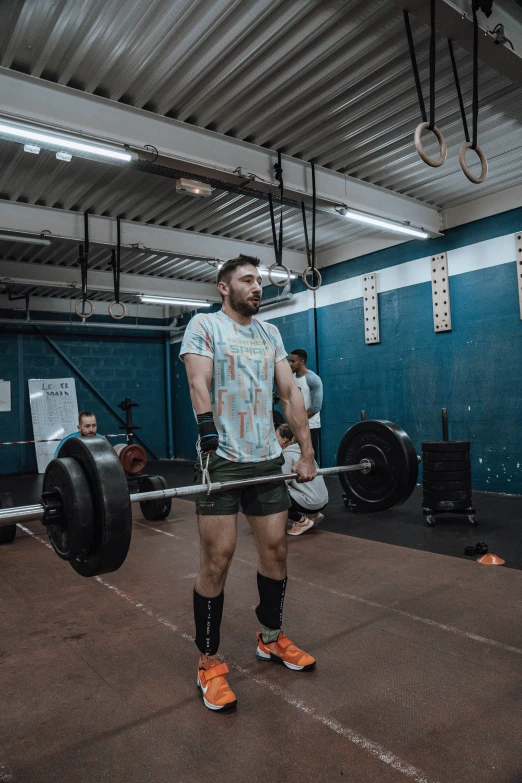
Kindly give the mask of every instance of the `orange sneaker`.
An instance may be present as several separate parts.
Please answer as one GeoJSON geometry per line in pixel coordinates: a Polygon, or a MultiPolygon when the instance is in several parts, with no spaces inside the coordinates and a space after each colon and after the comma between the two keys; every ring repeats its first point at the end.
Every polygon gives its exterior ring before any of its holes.
{"type": "Polygon", "coordinates": [[[304,671],[309,671],[315,667],[316,662],[314,658],[299,648],[287,638],[285,634],[281,632],[276,642],[265,644],[262,639],[262,632],[257,632],[258,644],[256,655],[258,659],[266,661],[270,660],[282,663],[287,667],[293,670],[304,671]]]}
{"type": "Polygon", "coordinates": [[[293,523],[292,527],[287,530],[287,534],[294,536],[300,535],[308,530],[314,526],[314,522],[312,519],[302,516],[300,520],[293,523]]]}
{"type": "Polygon", "coordinates": [[[219,711],[231,709],[235,707],[237,703],[236,696],[230,688],[225,677],[229,670],[225,662],[221,662],[214,656],[209,656],[200,654],[197,678],[197,686],[200,688],[205,706],[210,709],[215,711],[219,711]]]}

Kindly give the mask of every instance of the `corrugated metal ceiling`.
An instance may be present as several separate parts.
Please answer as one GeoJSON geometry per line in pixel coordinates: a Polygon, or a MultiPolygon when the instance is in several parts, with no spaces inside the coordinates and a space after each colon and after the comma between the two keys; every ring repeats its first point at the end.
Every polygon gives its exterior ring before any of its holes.
{"type": "MultiPolygon", "coordinates": [[[[444,208],[492,193],[522,181],[522,96],[512,84],[485,65],[480,66],[480,98],[479,140],[490,166],[487,181],[479,187],[467,182],[458,165],[458,153],[464,137],[446,43],[438,39],[437,122],[448,139],[448,159],[442,169],[430,169],[417,158],[412,139],[419,113],[401,11],[389,0],[133,0],[11,0],[0,33],[0,62],[7,67],[269,147],[444,208]]],[[[25,155],[19,146],[4,141],[0,145],[0,197],[109,215],[123,215],[128,219],[271,244],[271,229],[266,202],[217,190],[206,202],[177,195],[173,181],[75,158],[70,164],[57,162],[52,154],[25,155]]],[[[317,248],[326,249],[373,233],[342,221],[318,215],[317,248]]],[[[428,98],[428,28],[411,19],[424,92],[428,98]]],[[[285,246],[302,251],[305,247],[301,217],[298,211],[285,207],[285,246]]],[[[468,115],[471,119],[471,55],[457,48],[456,55],[468,115]]],[[[141,272],[155,274],[153,266],[140,268],[141,272]]],[[[202,266],[192,272],[203,275],[202,266]]]]}

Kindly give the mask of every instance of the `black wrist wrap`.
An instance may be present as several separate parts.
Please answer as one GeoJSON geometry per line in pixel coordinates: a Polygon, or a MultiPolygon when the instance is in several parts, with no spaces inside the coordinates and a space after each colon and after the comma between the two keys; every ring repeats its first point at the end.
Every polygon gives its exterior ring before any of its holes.
{"type": "Polygon", "coordinates": [[[219,444],[219,435],[214,421],[212,412],[208,412],[206,413],[197,415],[197,422],[199,437],[200,448],[203,453],[216,450],[219,444]]]}

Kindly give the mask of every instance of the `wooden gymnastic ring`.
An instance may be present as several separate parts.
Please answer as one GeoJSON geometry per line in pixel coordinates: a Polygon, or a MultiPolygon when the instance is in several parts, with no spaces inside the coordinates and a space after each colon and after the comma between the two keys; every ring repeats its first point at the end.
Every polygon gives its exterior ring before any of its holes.
{"type": "Polygon", "coordinates": [[[462,170],[466,177],[474,184],[481,184],[486,178],[488,171],[488,167],[487,160],[482,150],[478,145],[474,148],[479,158],[481,165],[481,173],[479,177],[475,177],[468,168],[465,157],[466,153],[469,148],[473,149],[471,142],[467,142],[462,145],[459,155],[459,162],[462,170]]]}
{"type": "Polygon", "coordinates": [[[423,148],[421,139],[422,131],[429,128],[429,122],[423,122],[418,125],[415,131],[414,138],[416,150],[423,161],[428,165],[436,168],[441,166],[445,162],[447,155],[447,146],[442,132],[435,126],[431,130],[438,140],[440,149],[440,156],[438,160],[434,160],[426,154],[423,148]]]}
{"type": "Polygon", "coordinates": [[[93,314],[95,309],[93,303],[88,299],[78,299],[75,304],[75,311],[78,316],[82,318],[90,318],[93,314]],[[87,302],[91,308],[89,314],[81,313],[79,311],[79,305],[81,304],[85,305],[87,302]]]}
{"type": "Polygon", "coordinates": [[[321,287],[322,283],[322,278],[321,274],[318,269],[314,269],[311,267],[307,267],[304,271],[302,275],[302,279],[304,284],[308,290],[312,291],[316,291],[321,287]],[[316,286],[312,285],[307,282],[307,277],[310,272],[317,274],[318,282],[316,286]]]}
{"type": "Polygon", "coordinates": [[[114,301],[109,304],[108,308],[108,312],[111,317],[116,320],[121,320],[127,315],[127,311],[126,307],[124,303],[114,301]],[[112,311],[113,305],[118,305],[122,307],[122,313],[119,315],[115,315],[112,311]]]}
{"type": "Polygon", "coordinates": [[[268,276],[270,283],[278,287],[283,288],[287,285],[291,278],[291,272],[289,268],[283,264],[274,263],[269,267],[268,272],[268,276]],[[288,277],[283,282],[279,282],[272,278],[272,271],[277,267],[279,267],[285,271],[288,277]]]}

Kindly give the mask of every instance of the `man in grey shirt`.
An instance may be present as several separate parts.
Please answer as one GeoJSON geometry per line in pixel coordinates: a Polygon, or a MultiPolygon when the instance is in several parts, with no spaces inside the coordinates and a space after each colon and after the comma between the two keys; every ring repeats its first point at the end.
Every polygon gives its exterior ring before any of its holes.
{"type": "Polygon", "coordinates": [[[304,349],[299,348],[292,351],[289,356],[289,361],[296,383],[302,394],[309,421],[312,444],[315,454],[316,460],[318,456],[319,438],[321,429],[320,412],[322,407],[323,397],[323,385],[319,376],[315,373],[306,367],[307,353],[304,349]]]}

